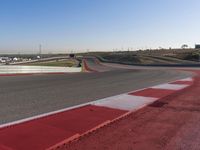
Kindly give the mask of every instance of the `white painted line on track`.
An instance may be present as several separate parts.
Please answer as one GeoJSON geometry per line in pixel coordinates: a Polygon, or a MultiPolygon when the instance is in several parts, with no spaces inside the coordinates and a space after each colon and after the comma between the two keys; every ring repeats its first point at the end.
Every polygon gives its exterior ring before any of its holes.
{"type": "Polygon", "coordinates": [[[178,81],[191,81],[192,83],[193,79],[192,77],[187,77],[189,78],[182,79],[178,81]]]}
{"type": "Polygon", "coordinates": [[[37,116],[30,117],[23,119],[15,121],[8,123],[2,124],[0,125],[0,129],[5,127],[9,127],[10,126],[15,125],[26,122],[41,118],[45,117],[59,113],[63,113],[62,112],[70,110],[81,107],[92,104],[89,102],[90,103],[86,103],[70,107],[69,107],[55,111],[49,112],[50,113],[46,113],[39,115],[35,115],[37,116]]]}
{"type": "Polygon", "coordinates": [[[190,85],[184,84],[170,84],[166,83],[168,84],[164,84],[151,87],[151,88],[155,89],[159,89],[172,90],[180,90],[187,87],[188,86],[190,85]]]}

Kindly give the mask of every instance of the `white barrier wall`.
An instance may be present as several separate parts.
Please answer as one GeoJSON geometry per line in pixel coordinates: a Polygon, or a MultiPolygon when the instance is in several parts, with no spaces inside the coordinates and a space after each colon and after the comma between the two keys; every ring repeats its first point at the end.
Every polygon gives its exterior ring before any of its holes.
{"type": "Polygon", "coordinates": [[[81,68],[71,67],[54,67],[38,66],[18,66],[12,65],[14,66],[10,65],[1,65],[0,68],[0,74],[10,74],[31,73],[59,73],[57,72],[61,73],[76,72],[81,72],[81,68]]]}

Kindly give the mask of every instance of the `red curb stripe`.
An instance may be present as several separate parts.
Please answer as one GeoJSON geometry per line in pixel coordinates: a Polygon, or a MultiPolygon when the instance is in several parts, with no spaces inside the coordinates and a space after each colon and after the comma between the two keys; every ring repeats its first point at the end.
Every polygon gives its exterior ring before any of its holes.
{"type": "Polygon", "coordinates": [[[126,113],[122,115],[121,115],[118,117],[112,120],[109,120],[89,130],[81,135],[76,135],[72,138],[69,138],[51,147],[45,150],[55,150],[63,147],[67,144],[71,142],[79,140],[80,137],[83,137],[90,133],[94,132],[101,128],[117,121],[126,117],[132,113],[132,111],[126,113]]]}
{"type": "Polygon", "coordinates": [[[191,81],[176,81],[169,84],[185,84],[192,85],[193,82],[191,81]]]}
{"type": "Polygon", "coordinates": [[[175,92],[177,92],[173,90],[159,89],[155,89],[149,88],[147,89],[146,89],[139,91],[131,93],[128,94],[131,95],[140,96],[149,97],[162,98],[175,92]]]}
{"type": "Polygon", "coordinates": [[[14,150],[10,148],[3,145],[0,145],[0,150],[14,150]]]}
{"type": "Polygon", "coordinates": [[[83,66],[85,70],[85,71],[92,72],[99,72],[96,70],[94,70],[90,68],[87,64],[86,60],[83,60],[83,65],[85,66],[83,66]]]}
{"type": "Polygon", "coordinates": [[[89,105],[87,106],[71,110],[54,115],[34,120],[6,128],[0,129],[0,145],[5,145],[10,148],[18,150],[33,150],[37,149],[38,150],[42,150],[52,146],[58,143],[64,139],[70,138],[76,134],[83,134],[88,131],[96,127],[100,124],[108,120],[111,120],[127,112],[119,110],[102,107],[89,105]]]}

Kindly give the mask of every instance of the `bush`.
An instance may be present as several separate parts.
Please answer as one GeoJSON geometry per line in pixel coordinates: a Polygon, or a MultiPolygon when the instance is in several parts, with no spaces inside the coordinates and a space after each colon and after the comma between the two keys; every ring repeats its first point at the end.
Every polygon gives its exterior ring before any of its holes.
{"type": "Polygon", "coordinates": [[[189,54],[184,58],[187,60],[199,61],[200,55],[200,53],[198,52],[194,52],[189,54]]]}

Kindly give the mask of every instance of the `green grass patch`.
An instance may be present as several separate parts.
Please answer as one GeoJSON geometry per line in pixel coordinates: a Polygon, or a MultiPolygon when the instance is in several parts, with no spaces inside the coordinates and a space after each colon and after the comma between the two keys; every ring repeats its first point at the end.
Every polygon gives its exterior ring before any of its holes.
{"type": "Polygon", "coordinates": [[[61,60],[59,61],[52,61],[40,62],[36,62],[27,64],[27,65],[36,66],[47,66],[62,67],[71,67],[76,66],[77,62],[74,60],[61,60]]]}

